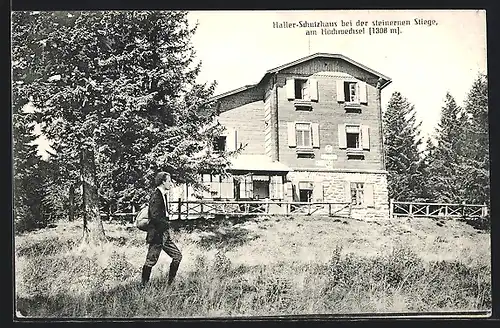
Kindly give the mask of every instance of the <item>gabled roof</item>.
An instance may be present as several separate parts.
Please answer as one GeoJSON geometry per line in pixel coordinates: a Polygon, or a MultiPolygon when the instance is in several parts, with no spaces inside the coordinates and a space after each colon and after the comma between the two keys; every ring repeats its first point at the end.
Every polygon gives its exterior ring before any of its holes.
{"type": "Polygon", "coordinates": [[[339,54],[320,53],[316,53],[311,55],[301,58],[297,60],[280,66],[267,71],[266,74],[276,73],[287,68],[292,67],[307,61],[318,58],[342,59],[350,63],[387,81],[391,80],[390,78],[370,68],[347,57],[343,55],[339,54]]]}
{"type": "Polygon", "coordinates": [[[368,67],[349,58],[345,56],[340,54],[320,53],[316,53],[311,55],[307,56],[277,67],[266,71],[266,72],[262,78],[258,83],[238,88],[213,97],[212,100],[217,100],[233,94],[235,94],[252,88],[258,85],[271,75],[283,70],[300,64],[317,58],[322,58],[341,59],[354,65],[374,75],[379,77],[382,81],[380,88],[382,89],[389,84],[392,80],[388,77],[368,67]]]}

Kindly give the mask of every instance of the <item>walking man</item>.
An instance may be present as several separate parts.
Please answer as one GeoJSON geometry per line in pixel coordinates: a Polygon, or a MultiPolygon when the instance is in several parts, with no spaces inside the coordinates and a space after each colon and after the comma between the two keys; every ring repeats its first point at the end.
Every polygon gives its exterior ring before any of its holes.
{"type": "Polygon", "coordinates": [[[142,270],[142,285],[145,286],[149,280],[152,268],[157,262],[162,249],[169,255],[172,259],[168,276],[168,286],[172,283],[175,277],[182,258],[182,254],[178,248],[173,242],[170,236],[169,229],[169,212],[167,194],[171,184],[171,178],[169,173],[165,172],[159,172],[155,178],[155,188],[150,195],[149,204],[148,215],[150,222],[147,233],[146,241],[149,245],[145,263],[142,270]]]}

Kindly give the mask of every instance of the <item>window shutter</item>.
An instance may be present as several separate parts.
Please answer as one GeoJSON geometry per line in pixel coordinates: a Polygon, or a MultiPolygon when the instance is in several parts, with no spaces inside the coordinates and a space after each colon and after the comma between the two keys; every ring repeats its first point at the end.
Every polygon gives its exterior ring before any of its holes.
{"type": "Polygon", "coordinates": [[[344,81],[342,80],[338,80],[336,81],[336,85],[337,101],[339,102],[343,102],[345,101],[344,96],[344,81]]]}
{"type": "Polygon", "coordinates": [[[245,185],[246,197],[249,198],[253,198],[253,187],[252,176],[249,175],[245,177],[245,185]]]}
{"type": "Polygon", "coordinates": [[[318,81],[315,79],[309,79],[309,96],[311,101],[318,101],[318,81]]]}
{"type": "Polygon", "coordinates": [[[364,202],[365,206],[370,207],[374,207],[374,185],[371,183],[365,183],[364,186],[364,202]]]}
{"type": "Polygon", "coordinates": [[[230,181],[228,177],[222,177],[221,175],[220,192],[220,197],[223,198],[227,199],[228,198],[232,198],[230,195],[230,191],[232,187],[230,183],[230,181]]]}
{"type": "Polygon", "coordinates": [[[367,102],[367,86],[366,82],[360,82],[358,83],[359,87],[359,95],[360,103],[366,104],[367,102]]]}
{"type": "Polygon", "coordinates": [[[288,131],[288,146],[291,147],[296,147],[296,135],[295,126],[295,122],[289,122],[287,123],[288,131]]]}
{"type": "Polygon", "coordinates": [[[318,148],[320,147],[319,132],[319,124],[317,123],[312,123],[312,144],[314,148],[318,148]]]}
{"type": "Polygon", "coordinates": [[[362,143],[362,148],[365,150],[369,150],[370,148],[369,128],[369,126],[365,125],[364,125],[363,124],[361,133],[362,143]]]}
{"type": "Polygon", "coordinates": [[[315,202],[322,202],[323,200],[323,186],[322,182],[315,182],[314,185],[312,195],[312,201],[315,202]]]}
{"type": "Polygon", "coordinates": [[[239,198],[246,198],[245,179],[246,178],[242,177],[241,178],[239,182],[239,198]]]}
{"type": "Polygon", "coordinates": [[[287,99],[291,100],[295,99],[295,86],[294,79],[288,79],[286,82],[286,87],[287,99]]]}
{"type": "Polygon", "coordinates": [[[345,201],[346,202],[350,203],[352,202],[351,191],[351,185],[350,181],[345,181],[344,183],[345,201]]]}
{"type": "Polygon", "coordinates": [[[284,188],[282,180],[283,180],[281,176],[276,176],[276,182],[277,194],[277,198],[281,200],[282,199],[284,198],[284,188]]]}
{"type": "Polygon", "coordinates": [[[236,134],[236,130],[234,128],[230,128],[227,132],[226,143],[226,147],[227,151],[231,152],[236,150],[236,146],[235,148],[236,142],[235,138],[236,134]]]}
{"type": "Polygon", "coordinates": [[[347,144],[345,128],[345,124],[339,124],[338,127],[338,134],[339,148],[343,149],[347,148],[347,144]]]}
{"type": "Polygon", "coordinates": [[[286,182],[284,185],[284,191],[286,195],[286,201],[294,201],[294,199],[293,186],[291,182],[286,182]]]}
{"type": "Polygon", "coordinates": [[[270,188],[270,194],[269,192],[270,198],[271,199],[276,199],[278,198],[277,187],[277,183],[276,176],[271,176],[269,188],[270,188]]]}
{"type": "Polygon", "coordinates": [[[227,198],[232,199],[236,198],[235,197],[234,191],[234,181],[233,177],[228,177],[227,180],[227,184],[228,188],[227,193],[227,198]]]}

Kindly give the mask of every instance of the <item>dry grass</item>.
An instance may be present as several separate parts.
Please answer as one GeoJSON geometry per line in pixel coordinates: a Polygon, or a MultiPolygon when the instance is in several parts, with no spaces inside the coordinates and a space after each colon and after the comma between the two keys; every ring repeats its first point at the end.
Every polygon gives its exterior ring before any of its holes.
{"type": "Polygon", "coordinates": [[[429,311],[452,310],[488,310],[491,306],[490,234],[455,221],[438,222],[428,219],[404,221],[362,221],[321,217],[289,217],[205,222],[175,229],[172,236],[183,252],[183,258],[176,283],[169,289],[165,285],[170,259],[164,253],[153,270],[151,286],[143,290],[139,289],[140,271],[147,250],[144,233],[131,226],[105,223],[105,228],[109,241],[98,247],[82,247],[78,241],[81,235],[80,223],[61,223],[55,228],[16,236],[16,291],[19,308],[29,316],[44,317],[164,317],[278,315],[336,313],[429,311]]]}

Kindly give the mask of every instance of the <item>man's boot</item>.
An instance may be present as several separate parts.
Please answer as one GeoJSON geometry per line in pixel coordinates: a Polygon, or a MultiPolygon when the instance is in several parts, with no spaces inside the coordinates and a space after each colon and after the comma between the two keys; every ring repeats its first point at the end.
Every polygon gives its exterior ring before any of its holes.
{"type": "Polygon", "coordinates": [[[142,271],[142,287],[146,287],[145,286],[149,281],[152,268],[148,266],[143,266],[142,271]]]}
{"type": "Polygon", "coordinates": [[[172,261],[170,265],[169,273],[168,278],[168,280],[167,284],[170,285],[171,285],[175,277],[178,270],[179,264],[181,264],[177,261],[172,261]]]}

